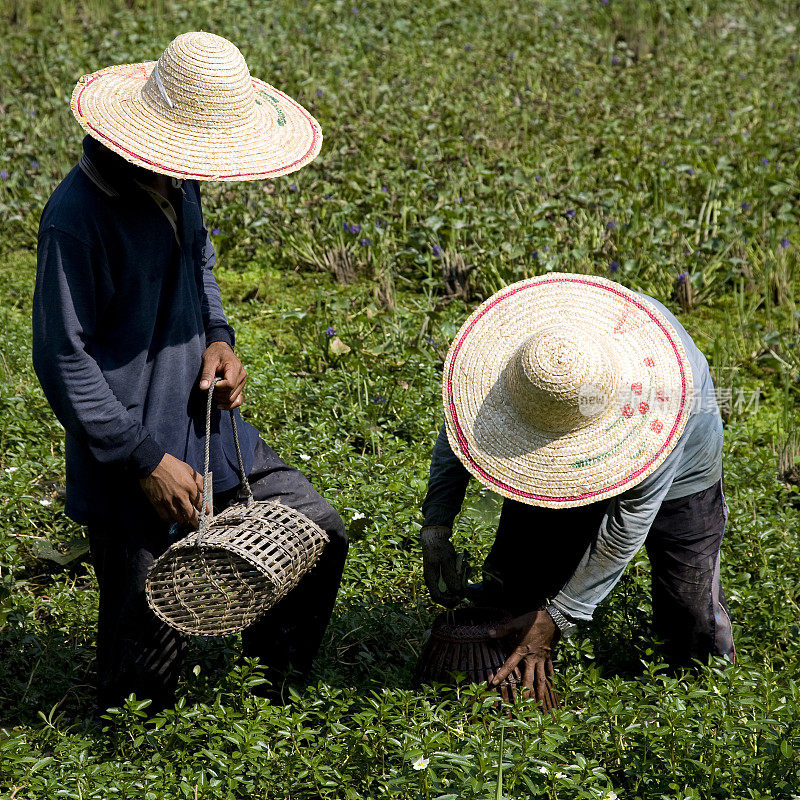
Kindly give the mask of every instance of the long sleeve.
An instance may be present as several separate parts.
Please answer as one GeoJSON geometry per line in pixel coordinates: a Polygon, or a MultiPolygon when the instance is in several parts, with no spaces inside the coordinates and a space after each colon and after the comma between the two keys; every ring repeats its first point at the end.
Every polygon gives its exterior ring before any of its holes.
{"type": "Polygon", "coordinates": [[[574,573],[553,601],[554,605],[565,614],[577,620],[590,621],[597,605],[608,595],[619,580],[628,564],[643,545],[655,517],[675,478],[683,456],[684,442],[680,441],[658,470],[640,483],[612,500],[600,525],[598,535],[588,547],[574,573]]]}
{"type": "Polygon", "coordinates": [[[470,478],[470,474],[453,452],[448,440],[445,426],[443,424],[434,447],[431,461],[427,494],[422,506],[422,511],[425,525],[435,525],[451,527],[462,506],[470,478]]]}
{"type": "Polygon", "coordinates": [[[201,309],[206,336],[206,346],[218,341],[225,342],[233,348],[235,341],[235,334],[224,313],[219,288],[212,271],[216,261],[215,251],[209,235],[206,231],[206,241],[204,246],[201,266],[202,274],[202,286],[201,309]]]}
{"type": "Polygon", "coordinates": [[[83,242],[55,228],[48,228],[39,236],[37,278],[33,307],[33,364],[45,394],[57,417],[68,433],[89,450],[99,463],[131,466],[140,477],[149,474],[160,462],[165,452],[113,393],[91,353],[92,339],[104,309],[104,300],[114,290],[104,258],[83,242]]]}

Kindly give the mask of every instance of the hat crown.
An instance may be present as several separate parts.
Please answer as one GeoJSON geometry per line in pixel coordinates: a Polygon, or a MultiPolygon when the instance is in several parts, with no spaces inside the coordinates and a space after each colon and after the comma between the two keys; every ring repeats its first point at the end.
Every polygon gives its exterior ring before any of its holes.
{"type": "Polygon", "coordinates": [[[253,83],[245,61],[237,47],[224,38],[207,32],[191,32],[177,36],[166,48],[142,90],[147,103],[185,124],[196,124],[206,127],[210,124],[221,127],[238,125],[241,119],[251,112],[256,101],[253,83]]]}
{"type": "Polygon", "coordinates": [[[616,389],[616,381],[612,362],[608,353],[584,331],[574,326],[558,325],[540,330],[523,342],[513,355],[508,365],[506,381],[512,403],[521,416],[541,431],[551,434],[562,434],[582,427],[608,406],[616,389]]]}

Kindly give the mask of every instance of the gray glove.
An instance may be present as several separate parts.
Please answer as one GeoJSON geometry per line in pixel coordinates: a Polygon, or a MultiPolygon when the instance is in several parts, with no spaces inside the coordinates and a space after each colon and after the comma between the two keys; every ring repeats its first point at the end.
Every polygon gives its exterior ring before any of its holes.
{"type": "Polygon", "coordinates": [[[450,540],[452,532],[451,528],[440,526],[427,526],[422,528],[420,536],[422,546],[424,579],[432,600],[444,606],[451,607],[457,605],[464,596],[469,567],[466,552],[457,554],[450,540]]]}

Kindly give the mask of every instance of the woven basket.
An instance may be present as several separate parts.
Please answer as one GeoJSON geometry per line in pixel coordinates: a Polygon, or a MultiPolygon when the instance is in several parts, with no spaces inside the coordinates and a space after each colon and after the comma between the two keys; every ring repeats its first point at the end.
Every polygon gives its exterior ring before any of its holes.
{"type": "MultiPolygon", "coordinates": [[[[236,430],[236,422],[233,418],[233,428],[242,481],[242,490],[247,496],[246,504],[231,506],[211,520],[209,514],[201,513],[199,531],[176,542],[155,562],[148,575],[145,592],[149,606],[160,619],[183,634],[218,636],[239,632],[248,626],[285,596],[316,563],[328,540],[327,533],[298,511],[274,501],[255,501],[245,476],[236,430]]],[[[206,488],[204,507],[211,508],[209,460],[210,418],[212,386],[209,393],[204,484],[206,488]]]]}
{"type": "MultiPolygon", "coordinates": [[[[512,618],[507,612],[490,608],[467,607],[442,613],[435,619],[428,639],[421,651],[415,676],[419,683],[435,682],[453,684],[457,674],[464,675],[467,683],[488,683],[510,655],[514,646],[504,639],[489,638],[488,630],[512,618]]],[[[496,688],[504,696],[513,697],[521,680],[520,672],[516,667],[512,674],[496,688]]]]}

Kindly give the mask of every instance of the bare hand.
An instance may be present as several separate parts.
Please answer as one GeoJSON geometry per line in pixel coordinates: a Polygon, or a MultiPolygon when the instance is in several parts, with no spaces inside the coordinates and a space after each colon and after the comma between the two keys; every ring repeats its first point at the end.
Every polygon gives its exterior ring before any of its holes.
{"type": "Polygon", "coordinates": [[[156,510],[160,518],[166,521],[190,525],[196,529],[199,524],[199,513],[203,505],[203,477],[189,465],[166,453],[159,464],[150,475],[140,480],[140,484],[146,496],[156,510]]]}
{"type": "Polygon", "coordinates": [[[208,390],[215,375],[221,377],[214,388],[214,397],[217,407],[224,410],[231,410],[240,406],[243,400],[243,392],[246,382],[247,374],[242,364],[229,345],[223,342],[213,342],[204,352],[202,358],[202,366],[199,385],[201,390],[208,390]]]}
{"type": "Polygon", "coordinates": [[[560,706],[558,696],[553,687],[552,680],[554,673],[551,657],[552,647],[555,643],[557,630],[554,622],[546,611],[542,610],[520,616],[491,630],[489,634],[492,638],[517,637],[520,642],[490,682],[496,687],[503,682],[522,661],[522,677],[523,697],[533,697],[541,704],[544,711],[551,711],[560,706]]]}

